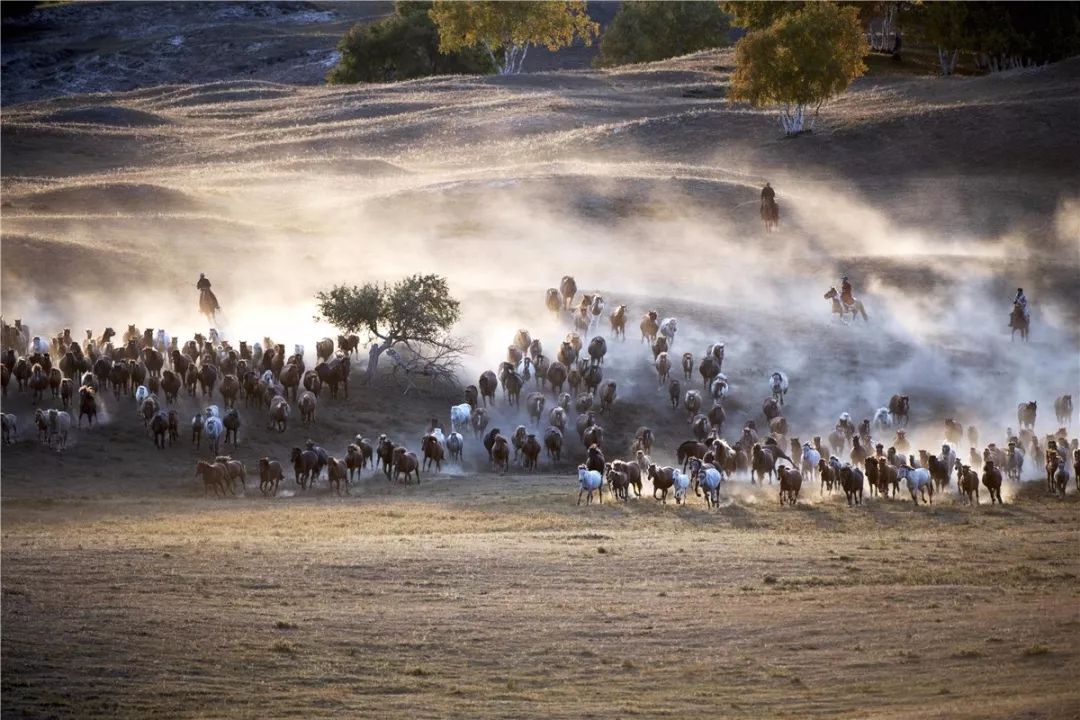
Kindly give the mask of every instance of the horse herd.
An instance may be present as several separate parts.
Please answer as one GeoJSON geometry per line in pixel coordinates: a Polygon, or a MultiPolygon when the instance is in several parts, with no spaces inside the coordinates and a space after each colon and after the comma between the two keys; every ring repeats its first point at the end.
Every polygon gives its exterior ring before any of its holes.
{"type": "MultiPolygon", "coordinates": [[[[189,419],[192,441],[199,448],[204,438],[215,455],[221,443],[235,445],[242,424],[238,404],[265,408],[269,427],[283,433],[292,414],[291,398],[304,424],[314,423],[319,398],[324,391],[336,398],[340,390],[347,398],[352,357],[358,353],[359,339],[357,335],[339,336],[337,342],[327,337],[316,343],[316,365],[309,370],[305,365],[303,345],[296,345],[290,355],[284,345],[267,338],[250,345],[242,340],[236,348],[212,329],[208,335],[197,334],[182,345],[164,330],[140,330],[131,324],[121,337],[109,326],[98,336],[88,329],[82,342],[75,340],[68,328],[52,337],[31,336],[19,319],[14,326],[3,325],[4,350],[0,355],[0,377],[5,398],[13,384],[19,393],[29,389],[33,406],[43,402],[48,392],[57,408],[34,410],[34,422],[44,443],[63,450],[77,402],[79,428],[85,420],[91,429],[103,410],[102,393],[111,392],[115,400],[133,398],[138,416],[157,447],[163,449],[179,440],[181,419],[175,405],[182,394],[212,399],[215,391],[221,396],[221,406],[212,404],[189,419]]],[[[4,440],[13,443],[18,433],[17,417],[6,412],[3,416],[4,440]]]]}
{"type": "MultiPolygon", "coordinates": [[[[604,490],[618,500],[640,495],[647,478],[658,501],[685,502],[691,488],[712,507],[718,506],[720,488],[733,477],[749,477],[751,484],[778,483],[780,504],[796,504],[804,482],[820,483],[820,493],[843,491],[849,504],[861,504],[866,484],[871,494],[894,498],[903,482],[914,503],[929,502],[955,480],[963,500],[978,503],[980,482],[999,503],[1002,477],[1019,480],[1025,456],[1044,460],[1049,489],[1063,495],[1072,473],[1080,476],[1080,452],[1063,427],[1041,444],[1034,432],[1036,403],[1024,403],[1018,410],[1018,432],[1008,431],[1002,445],[991,443],[978,452],[978,428],[967,427],[970,455],[967,463],[956,455],[966,433],[962,425],[946,418],[940,452],[913,451],[906,436],[911,399],[899,394],[858,425],[844,412],[830,432],[803,443],[792,435],[783,411],[791,388],[787,375],[778,369],[766,376],[768,392],[762,404],[764,427],[749,418],[731,441],[723,437],[730,383],[723,370],[726,345],[719,341],[708,344],[700,356],[674,350],[680,322],[650,309],[640,317],[640,343],[648,346],[657,380],[673,409],[683,408],[691,437],[677,446],[674,466],[652,462],[653,432],[647,425],[637,429],[628,459],[610,459],[601,418],[615,416],[620,385],[605,375],[609,339],[625,341],[628,305],[614,305],[610,312],[600,293],[579,293],[574,278],[568,275],[544,297],[547,310],[572,327],[549,358],[542,341],[523,329],[515,334],[500,365],[464,388],[464,402],[450,407],[448,431],[437,418],[429,420],[417,453],[381,434],[373,440],[358,434],[338,458],[312,441],[290,451],[294,483],[307,490],[324,476],[332,491],[348,493],[355,476],[369,466],[404,484],[431,468],[441,472],[443,462],[462,462],[468,435],[481,442],[492,470],[507,472],[515,464],[525,471],[538,470],[542,453],[553,467],[562,464],[569,427],[576,431],[585,455],[578,467],[579,501],[602,500],[604,490]],[[528,420],[507,433],[490,425],[500,386],[507,413],[519,413],[523,392],[528,420]],[[611,331],[605,336],[598,331],[605,314],[611,331]]],[[[181,393],[212,400],[216,389],[222,405],[210,404],[190,418],[191,442],[200,449],[204,439],[214,459],[196,464],[206,492],[223,496],[246,484],[246,467],[220,450],[236,443],[242,424],[238,402],[265,410],[268,429],[284,432],[295,406],[304,425],[314,424],[322,392],[347,397],[352,357],[358,353],[359,338],[354,335],[316,341],[316,367],[306,369],[302,344],[290,352],[267,337],[261,343],[233,345],[213,330],[182,343],[162,330],[129,328],[120,337],[109,327],[97,338],[89,329],[80,343],[66,330],[51,337],[32,336],[21,322],[3,328],[2,380],[5,397],[12,379],[20,392],[28,388],[36,405],[48,390],[61,407],[35,410],[34,421],[42,442],[64,449],[72,421],[68,411],[78,397],[78,428],[85,417],[93,427],[103,393],[111,390],[116,400],[130,396],[155,446],[162,449],[180,439],[181,417],[174,406],[181,393]]],[[[282,462],[266,457],[258,459],[259,489],[274,496],[285,476],[282,462]]],[[[1068,425],[1072,415],[1071,396],[1061,396],[1054,405],[1059,424],[1068,425]]],[[[3,413],[4,442],[15,441],[17,417],[3,413]]]]}

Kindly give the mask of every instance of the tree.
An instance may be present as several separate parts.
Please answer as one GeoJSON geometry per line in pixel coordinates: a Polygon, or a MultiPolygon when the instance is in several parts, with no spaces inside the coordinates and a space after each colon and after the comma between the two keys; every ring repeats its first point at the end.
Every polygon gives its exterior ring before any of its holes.
{"type": "Polygon", "coordinates": [[[686,54],[709,48],[720,47],[729,43],[730,18],[717,4],[697,1],[645,1],[623,3],[601,38],[600,52],[593,64],[599,67],[654,61],[686,54]]]}
{"type": "Polygon", "coordinates": [[[917,36],[936,46],[942,74],[946,76],[951,75],[955,69],[960,51],[970,45],[970,34],[967,26],[969,22],[968,13],[968,2],[931,2],[918,9],[915,20],[917,36]]]}
{"type": "Polygon", "coordinates": [[[783,16],[767,29],[750,31],[736,46],[736,68],[732,76],[729,97],[759,106],[781,105],[780,122],[787,135],[796,135],[811,127],[821,104],[844,90],[851,80],[862,75],[867,70],[862,60],[867,48],[856,8],[838,6],[828,3],[813,3],[792,14],[783,16]],[[807,128],[805,124],[807,107],[815,108],[807,128]]]}
{"type": "Polygon", "coordinates": [[[448,53],[475,47],[482,47],[502,75],[519,73],[530,45],[542,45],[553,51],[570,45],[579,38],[588,46],[596,36],[600,27],[587,16],[585,2],[565,1],[527,1],[501,2],[489,0],[462,2],[447,0],[437,0],[428,14],[439,28],[441,52],[448,53]]]}
{"type": "Polygon", "coordinates": [[[732,21],[734,25],[752,30],[759,30],[768,28],[782,17],[793,14],[802,9],[808,3],[799,1],[748,0],[732,2],[719,2],[720,7],[732,16],[732,21]]]}
{"type": "Polygon", "coordinates": [[[327,83],[388,82],[441,74],[482,74],[494,72],[494,66],[486,53],[470,48],[447,54],[439,52],[439,31],[428,15],[432,2],[410,2],[399,0],[395,5],[395,14],[377,23],[354,25],[339,42],[340,59],[327,76],[327,83]]]}
{"type": "Polygon", "coordinates": [[[417,275],[407,277],[393,285],[370,283],[359,286],[336,285],[331,290],[317,293],[319,314],[315,320],[323,320],[346,333],[367,332],[371,341],[367,377],[369,382],[376,372],[381,354],[396,345],[405,345],[414,356],[436,360],[444,374],[457,364],[464,346],[460,341],[448,336],[448,331],[460,316],[460,303],[450,296],[446,278],[436,275],[417,275]]]}
{"type": "Polygon", "coordinates": [[[917,35],[923,40],[937,46],[942,75],[952,75],[962,52],[974,54],[978,66],[992,72],[1026,65],[1056,61],[1080,52],[1080,3],[1074,2],[930,2],[915,5],[913,15],[913,22],[917,35]]]}

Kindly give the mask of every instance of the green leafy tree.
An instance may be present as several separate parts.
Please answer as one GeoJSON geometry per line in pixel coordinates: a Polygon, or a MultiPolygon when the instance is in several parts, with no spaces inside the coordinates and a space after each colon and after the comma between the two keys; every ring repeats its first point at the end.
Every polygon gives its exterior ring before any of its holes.
{"type": "Polygon", "coordinates": [[[464,345],[447,334],[460,315],[460,303],[450,295],[447,280],[443,276],[415,274],[392,284],[367,283],[361,286],[337,285],[330,290],[317,293],[316,297],[319,313],[315,320],[323,320],[346,333],[366,332],[371,340],[367,376],[370,381],[376,371],[381,354],[396,345],[406,345],[413,355],[433,360],[436,364],[436,374],[447,374],[458,361],[464,345]]]}
{"type": "Polygon", "coordinates": [[[968,27],[970,20],[968,13],[970,3],[962,2],[933,2],[925,4],[918,9],[914,20],[917,36],[936,47],[942,74],[947,76],[953,74],[961,51],[968,48],[971,43],[971,34],[968,27]]]}
{"type": "Polygon", "coordinates": [[[716,47],[727,45],[730,26],[729,16],[715,3],[695,1],[673,1],[644,0],[636,2],[624,2],[601,38],[600,52],[593,64],[600,67],[654,61],[716,47]]]}
{"type": "Polygon", "coordinates": [[[464,2],[444,0],[436,0],[429,14],[439,29],[441,51],[447,53],[478,47],[486,52],[501,75],[519,73],[530,46],[541,45],[553,51],[569,46],[578,38],[588,46],[597,35],[600,26],[588,18],[585,2],[565,1],[526,1],[504,2],[488,0],[464,2]]]}
{"type": "Polygon", "coordinates": [[[719,2],[720,7],[731,16],[734,25],[752,30],[759,30],[768,28],[781,18],[799,11],[809,3],[798,1],[791,1],[747,0],[749,1],[719,2]]]}
{"type": "Polygon", "coordinates": [[[981,68],[992,71],[1054,61],[1080,53],[1080,2],[928,2],[917,4],[913,9],[912,24],[919,38],[937,47],[942,74],[951,76],[962,53],[972,53],[981,68]]]}
{"type": "Polygon", "coordinates": [[[472,48],[463,48],[458,51],[444,54],[439,51],[439,32],[428,14],[432,2],[410,2],[399,0],[395,5],[395,14],[376,23],[354,25],[337,45],[341,58],[327,76],[327,83],[388,82],[441,74],[482,74],[494,72],[494,66],[487,54],[472,48]]]}
{"type": "Polygon", "coordinates": [[[811,128],[820,104],[846,89],[851,80],[862,75],[867,70],[862,60],[867,48],[856,8],[824,3],[813,3],[796,12],[782,17],[766,29],[750,31],[736,46],[736,68],[731,79],[730,99],[746,101],[758,107],[780,105],[780,124],[789,136],[811,128]],[[805,113],[809,107],[814,109],[807,126],[805,113]]]}

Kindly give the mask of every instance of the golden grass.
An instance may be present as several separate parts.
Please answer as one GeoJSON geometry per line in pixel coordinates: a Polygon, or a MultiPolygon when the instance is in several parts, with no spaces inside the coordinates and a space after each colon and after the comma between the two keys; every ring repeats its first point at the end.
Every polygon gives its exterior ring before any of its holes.
{"type": "Polygon", "coordinates": [[[354,715],[389,717],[778,716],[811,717],[1009,717],[1028,712],[1058,717],[1076,706],[1073,678],[1080,667],[1075,503],[1033,498],[1020,508],[971,513],[948,507],[915,514],[909,504],[884,501],[853,511],[836,501],[783,510],[771,503],[739,501],[718,511],[641,501],[578,508],[565,478],[477,477],[454,480],[459,498],[445,497],[447,479],[395,498],[379,496],[380,478],[359,499],[295,498],[288,503],[250,499],[226,502],[176,499],[21,500],[4,504],[3,690],[5,711],[24,716],[66,712],[80,717],[354,715]]]}

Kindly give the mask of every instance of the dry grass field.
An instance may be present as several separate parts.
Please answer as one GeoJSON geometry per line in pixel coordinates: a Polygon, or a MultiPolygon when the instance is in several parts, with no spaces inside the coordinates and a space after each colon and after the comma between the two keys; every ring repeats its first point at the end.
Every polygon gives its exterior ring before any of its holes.
{"type": "MultiPolygon", "coordinates": [[[[730,53],[706,53],[653,65],[503,78],[442,78],[385,86],[330,88],[239,82],[168,86],[3,107],[2,300],[5,320],[21,317],[36,333],[154,327],[184,338],[206,329],[195,311],[194,279],[206,271],[223,303],[227,338],[307,344],[335,331],[314,320],[313,293],[334,284],[440,272],[463,303],[464,381],[498,365],[516,328],[527,327],[552,351],[567,329],[542,311],[543,290],[565,274],[631,308],[627,343],[611,343],[604,376],[619,380],[619,401],[603,421],[608,457],[624,455],[638,425],[654,427],[660,463],[689,435],[683,410],[672,410],[634,328],[647,308],[681,319],[677,352],[727,342],[727,438],[760,413],[770,371],[786,370],[793,386],[784,411],[798,437],[826,436],[841,411],[867,418],[895,392],[912,395],[911,436],[917,447],[936,448],[945,417],[980,426],[982,442],[1002,442],[1020,401],[1039,400],[1038,434],[1054,432],[1053,398],[1080,391],[1080,200],[1075,193],[1080,62],[980,78],[868,77],[824,111],[814,134],[787,141],[767,114],[725,102],[730,53]],[[850,272],[872,322],[849,327],[832,322],[821,293],[850,272]],[[1017,285],[1027,288],[1035,320],[1031,344],[1011,343],[1005,323],[1017,285]],[[756,194],[766,178],[779,190],[781,233],[761,233],[756,194]]],[[[570,436],[564,462],[531,474],[494,475],[471,435],[464,464],[403,488],[367,471],[348,497],[296,489],[290,472],[278,498],[261,498],[250,477],[244,496],[206,499],[192,472],[208,451],[189,446],[185,421],[215,398],[182,396],[177,405],[186,428],[178,446],[155,450],[130,399],[103,394],[102,425],[75,430],[63,454],[36,442],[29,395],[10,390],[2,409],[19,417],[18,441],[2,449],[2,600],[0,712],[4,718],[525,717],[1080,718],[1080,495],[1048,497],[1034,459],[1000,506],[965,507],[951,490],[918,508],[902,497],[853,507],[805,486],[797,508],[780,508],[774,489],[732,479],[719,510],[642,498],[577,507],[574,471],[583,447],[570,436]]],[[[279,458],[311,437],[339,457],[357,432],[416,446],[428,417],[445,420],[459,389],[426,389],[406,395],[387,378],[365,387],[356,371],[348,400],[322,398],[315,426],[268,431],[264,411],[245,407],[237,459],[279,458]]],[[[492,423],[507,432],[526,418],[498,399],[492,423]]]]}
{"type": "Polygon", "coordinates": [[[698,503],[679,508],[641,500],[589,508],[573,506],[571,482],[566,476],[484,475],[426,481],[419,487],[389,489],[381,476],[360,483],[356,496],[222,502],[139,493],[131,497],[6,500],[4,505],[3,686],[5,717],[319,717],[346,714],[394,717],[870,717],[1062,718],[1075,716],[1080,627],[1075,496],[1063,504],[1033,489],[1003,508],[876,502],[851,511],[837,498],[781,511],[771,493],[746,493],[713,513],[698,503]]]}

